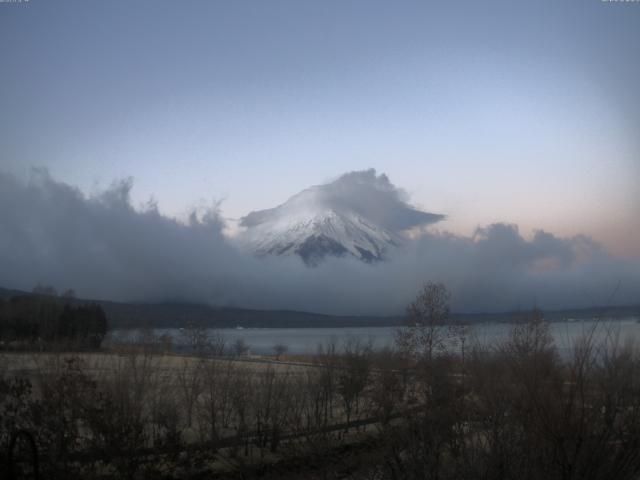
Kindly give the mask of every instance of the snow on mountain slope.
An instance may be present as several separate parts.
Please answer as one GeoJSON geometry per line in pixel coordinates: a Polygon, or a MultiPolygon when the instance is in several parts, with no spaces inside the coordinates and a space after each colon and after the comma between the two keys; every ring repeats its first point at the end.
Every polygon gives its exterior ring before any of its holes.
{"type": "Polygon", "coordinates": [[[385,175],[377,176],[374,169],[361,172],[351,172],[328,184],[311,187],[295,195],[283,204],[271,209],[255,211],[242,218],[240,225],[245,228],[238,238],[245,246],[260,255],[298,255],[309,265],[317,265],[326,255],[341,256],[351,255],[366,262],[382,261],[390,249],[401,246],[405,240],[403,232],[409,228],[441,220],[444,216],[420,211],[408,205],[404,199],[406,195],[391,184],[385,175]]]}

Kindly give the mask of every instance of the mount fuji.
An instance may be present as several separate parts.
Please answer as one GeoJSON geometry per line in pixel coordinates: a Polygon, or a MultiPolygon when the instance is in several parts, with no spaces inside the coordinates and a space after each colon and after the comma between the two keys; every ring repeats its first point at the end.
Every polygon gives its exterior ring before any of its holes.
{"type": "Polygon", "coordinates": [[[351,256],[368,263],[384,260],[392,249],[402,246],[406,240],[406,230],[442,220],[445,216],[417,210],[406,202],[407,194],[395,187],[384,174],[377,175],[375,169],[348,173],[329,183],[310,187],[291,197],[284,203],[274,208],[252,212],[241,219],[240,225],[244,229],[239,235],[240,243],[260,256],[273,255],[298,255],[308,266],[315,266],[328,256],[346,257],[351,256]]]}

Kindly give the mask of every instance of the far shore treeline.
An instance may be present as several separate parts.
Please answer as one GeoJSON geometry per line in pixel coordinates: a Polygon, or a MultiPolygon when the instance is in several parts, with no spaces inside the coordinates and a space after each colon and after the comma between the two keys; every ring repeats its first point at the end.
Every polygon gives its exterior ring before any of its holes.
{"type": "Polygon", "coordinates": [[[16,294],[7,299],[0,297],[0,341],[3,348],[16,349],[46,349],[67,348],[87,350],[99,349],[108,329],[107,317],[102,307],[95,303],[75,300],[73,291],[69,290],[59,296],[51,287],[37,286],[31,294],[16,294]]]}
{"type": "MultiPolygon", "coordinates": [[[[240,326],[247,328],[309,328],[372,327],[395,327],[404,325],[406,319],[404,315],[386,316],[329,315],[317,313],[285,310],[258,310],[228,307],[218,307],[209,305],[174,301],[168,301],[152,303],[130,303],[94,300],[81,300],[72,295],[62,294],[63,302],[75,308],[84,305],[95,305],[100,307],[108,320],[108,329],[167,328],[182,328],[194,323],[211,328],[233,328],[240,326]]],[[[544,311],[545,320],[552,322],[574,319],[586,319],[606,317],[619,318],[640,317],[640,304],[629,306],[614,306],[544,311]]],[[[487,323],[517,323],[523,320],[530,311],[527,309],[495,313],[451,313],[451,321],[464,324],[487,323]]],[[[36,295],[35,293],[0,288],[0,302],[8,302],[11,298],[36,295]]],[[[33,290],[48,290],[41,287],[33,290]]],[[[43,292],[50,296],[50,292],[43,292]]]]}

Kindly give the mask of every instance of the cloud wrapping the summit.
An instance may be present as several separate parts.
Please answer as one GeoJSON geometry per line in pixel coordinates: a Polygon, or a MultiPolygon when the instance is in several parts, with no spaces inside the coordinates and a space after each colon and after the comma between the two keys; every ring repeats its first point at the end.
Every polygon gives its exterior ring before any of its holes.
{"type": "Polygon", "coordinates": [[[374,221],[385,228],[393,232],[397,232],[437,222],[444,219],[445,215],[423,212],[408,205],[408,195],[402,190],[394,186],[384,173],[377,176],[374,168],[369,170],[352,172],[343,175],[335,181],[324,186],[326,190],[326,196],[332,199],[336,206],[350,209],[374,221]]]}
{"type": "Polygon", "coordinates": [[[321,206],[342,211],[351,211],[370,220],[375,224],[393,233],[399,233],[405,230],[437,222],[444,219],[444,215],[425,212],[417,209],[409,205],[407,193],[393,185],[385,174],[377,175],[375,169],[345,173],[334,181],[307,189],[291,198],[287,203],[274,208],[256,211],[250,213],[241,219],[240,225],[249,228],[254,227],[270,220],[279,215],[286,215],[288,208],[298,208],[302,207],[311,208],[321,206]]]}
{"type": "MultiPolygon", "coordinates": [[[[493,311],[530,306],[535,302],[545,308],[588,306],[605,302],[619,281],[621,285],[614,303],[638,303],[640,299],[640,263],[612,257],[588,237],[559,238],[548,232],[537,231],[531,239],[524,238],[515,225],[495,224],[481,228],[471,237],[428,231],[405,247],[394,252],[388,261],[370,265],[348,258],[330,258],[316,268],[308,268],[296,257],[270,257],[259,259],[237,248],[223,233],[224,224],[215,205],[207,210],[192,214],[185,223],[162,215],[153,203],[137,210],[130,203],[131,180],[120,181],[92,197],[50,177],[45,171],[36,171],[27,183],[0,172],[0,286],[27,289],[39,282],[53,285],[59,289],[74,288],[80,296],[107,299],[148,301],[183,300],[256,308],[306,310],[329,313],[370,314],[400,314],[425,280],[443,281],[451,288],[455,311],[493,311]]],[[[355,209],[370,209],[389,228],[402,229],[422,223],[427,217],[408,206],[406,196],[383,175],[370,171],[347,174],[333,184],[331,196],[355,209]]]]}

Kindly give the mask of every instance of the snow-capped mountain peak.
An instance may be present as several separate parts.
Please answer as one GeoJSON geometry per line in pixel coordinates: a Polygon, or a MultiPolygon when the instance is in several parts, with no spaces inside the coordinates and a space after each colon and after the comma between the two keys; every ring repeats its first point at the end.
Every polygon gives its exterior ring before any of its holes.
{"type": "Polygon", "coordinates": [[[411,207],[400,197],[404,194],[390,183],[385,175],[376,176],[375,170],[345,174],[334,182],[305,189],[279,206],[271,209],[255,211],[242,218],[240,225],[245,228],[239,237],[241,242],[259,255],[298,255],[309,265],[317,265],[326,255],[341,256],[352,256],[367,262],[382,261],[391,249],[401,246],[405,240],[403,231],[414,226],[439,221],[443,216],[420,211],[411,207]]]}

